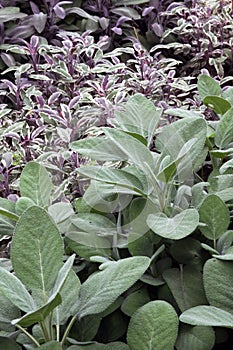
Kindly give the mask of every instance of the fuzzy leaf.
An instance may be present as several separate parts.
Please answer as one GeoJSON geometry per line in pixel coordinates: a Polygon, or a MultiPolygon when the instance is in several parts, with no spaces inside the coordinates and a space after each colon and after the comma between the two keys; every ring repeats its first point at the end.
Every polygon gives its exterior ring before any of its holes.
{"type": "Polygon", "coordinates": [[[206,224],[206,226],[200,226],[201,231],[208,239],[215,240],[221,236],[227,229],[229,225],[230,221],[230,214],[228,209],[224,202],[215,194],[209,194],[204,200],[199,210],[200,222],[206,224]]]}
{"type": "Polygon", "coordinates": [[[117,169],[104,167],[84,166],[84,167],[79,167],[78,172],[83,175],[91,178],[95,180],[107,183],[114,184],[134,190],[144,194],[145,188],[144,190],[143,185],[139,179],[135,176],[122,169],[117,169]]]}
{"type": "Polygon", "coordinates": [[[204,266],[203,276],[205,292],[210,305],[220,308],[233,314],[232,293],[233,266],[233,262],[224,261],[220,261],[216,259],[208,259],[204,266]]]}
{"type": "Polygon", "coordinates": [[[222,327],[233,328],[233,316],[232,314],[221,309],[213,306],[202,305],[204,306],[197,306],[188,310],[185,311],[180,317],[180,321],[192,325],[205,326],[222,327]]]}
{"type": "Polygon", "coordinates": [[[146,98],[140,94],[136,94],[129,98],[125,106],[124,112],[116,111],[115,116],[116,116],[116,120],[120,127],[125,131],[134,132],[141,135],[145,138],[148,138],[148,145],[150,145],[153,136],[157,127],[161,114],[161,109],[156,109],[153,103],[146,98]]]}
{"type": "Polygon", "coordinates": [[[46,302],[55,282],[59,271],[62,266],[63,248],[63,243],[58,229],[45,210],[36,206],[32,206],[25,211],[20,218],[16,226],[11,249],[12,264],[18,278],[31,290],[36,290],[40,293],[44,303],[46,302]]]}
{"type": "Polygon", "coordinates": [[[31,311],[36,308],[33,299],[19,279],[11,273],[6,270],[2,268],[0,268],[0,293],[4,295],[5,297],[9,298],[10,301],[21,310],[27,312],[31,311]]]}
{"type": "Polygon", "coordinates": [[[139,279],[149,266],[150,262],[150,259],[146,257],[131,257],[116,262],[112,262],[102,271],[89,277],[81,286],[80,291],[78,310],[78,317],[81,318],[87,315],[100,313],[113,303],[115,299],[130,287],[139,279]]]}
{"type": "Polygon", "coordinates": [[[226,100],[221,97],[217,96],[207,96],[203,99],[203,103],[208,107],[212,109],[216,113],[222,115],[228,111],[231,107],[231,104],[226,100]]]}
{"type": "Polygon", "coordinates": [[[150,228],[158,235],[165,238],[170,239],[178,240],[183,238],[189,235],[194,232],[198,225],[199,221],[199,217],[198,213],[196,209],[187,209],[178,214],[171,218],[167,217],[166,215],[162,213],[154,214],[150,214],[147,219],[147,223],[150,228]]]}
{"type": "Polygon", "coordinates": [[[28,327],[34,324],[39,322],[43,322],[50,313],[62,302],[60,294],[53,294],[49,299],[43,306],[33,311],[26,314],[20,318],[18,319],[14,319],[12,322],[13,325],[18,324],[23,327],[28,327]]]}
{"type": "Polygon", "coordinates": [[[128,343],[131,350],[173,350],[178,332],[178,318],[176,313],[172,306],[168,302],[158,300],[150,302],[143,306],[135,312],[130,321],[128,329],[127,338],[128,343]],[[143,320],[143,326],[141,325],[143,320]]]}
{"type": "Polygon", "coordinates": [[[202,276],[201,272],[200,272],[194,268],[189,266],[185,266],[181,271],[177,268],[172,268],[164,271],[163,276],[164,280],[165,280],[179,307],[182,312],[192,307],[202,304],[208,304],[206,299],[203,285],[202,276]]]}
{"type": "Polygon", "coordinates": [[[192,178],[193,174],[193,170],[199,167],[200,160],[203,156],[206,139],[207,129],[207,125],[204,119],[195,117],[190,117],[188,118],[182,119],[164,127],[162,129],[161,133],[157,136],[156,141],[156,149],[161,152],[161,158],[168,156],[170,156],[170,162],[172,162],[179,158],[179,155],[185,145],[186,144],[195,139],[196,141],[192,146],[188,153],[183,157],[182,161],[178,165],[177,170],[177,176],[179,181],[183,181],[187,179],[192,178]]]}
{"type": "Polygon", "coordinates": [[[231,108],[223,115],[219,122],[217,126],[216,133],[215,142],[216,144],[220,149],[227,148],[229,145],[233,140],[233,128],[232,124],[233,114],[233,108],[231,108]]]}
{"type": "Polygon", "coordinates": [[[217,81],[207,75],[200,75],[198,79],[198,91],[200,96],[202,100],[207,96],[221,96],[222,92],[221,88],[217,81]]]}
{"type": "Polygon", "coordinates": [[[33,200],[35,204],[44,207],[49,205],[51,192],[53,187],[48,173],[44,166],[34,161],[31,161],[25,166],[20,177],[20,193],[22,197],[27,197],[33,200]]]}
{"type": "Polygon", "coordinates": [[[179,350],[210,350],[213,348],[215,341],[215,335],[214,331],[211,327],[197,326],[192,327],[192,326],[185,325],[181,325],[176,343],[176,349],[179,350]]]}

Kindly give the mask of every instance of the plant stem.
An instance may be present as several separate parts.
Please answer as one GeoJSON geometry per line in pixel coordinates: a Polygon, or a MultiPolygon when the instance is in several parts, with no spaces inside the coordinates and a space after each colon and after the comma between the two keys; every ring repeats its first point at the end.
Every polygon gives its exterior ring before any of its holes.
{"type": "Polygon", "coordinates": [[[63,346],[68,335],[73,325],[76,320],[77,315],[73,316],[65,331],[61,342],[61,346],[63,346]]]}
{"type": "Polygon", "coordinates": [[[24,328],[17,324],[16,323],[16,327],[22,331],[37,347],[40,347],[40,345],[38,341],[28,332],[24,328]]]}
{"type": "Polygon", "coordinates": [[[50,315],[49,323],[50,335],[50,339],[52,340],[54,339],[53,335],[54,337],[53,328],[53,322],[52,324],[53,318],[53,310],[50,315]]]}
{"type": "Polygon", "coordinates": [[[216,240],[215,238],[213,242],[214,248],[216,251],[216,240]]]}
{"type": "Polygon", "coordinates": [[[59,342],[60,342],[60,325],[58,324],[56,324],[56,341],[59,342]]]}
{"type": "Polygon", "coordinates": [[[39,323],[41,324],[40,325],[44,335],[46,341],[50,341],[51,340],[49,334],[49,333],[44,321],[39,323]]]}

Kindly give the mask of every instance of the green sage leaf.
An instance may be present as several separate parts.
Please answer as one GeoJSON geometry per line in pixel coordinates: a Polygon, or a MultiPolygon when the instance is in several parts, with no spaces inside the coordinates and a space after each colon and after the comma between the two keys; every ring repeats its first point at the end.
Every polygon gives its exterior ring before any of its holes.
{"type": "Polygon", "coordinates": [[[229,225],[230,221],[230,214],[228,209],[224,202],[215,194],[209,194],[204,200],[199,208],[200,222],[205,224],[207,226],[200,226],[201,231],[208,239],[215,240],[221,236],[227,229],[229,225]]]}
{"type": "Polygon", "coordinates": [[[194,232],[198,225],[199,221],[199,217],[198,213],[196,209],[187,209],[178,214],[171,218],[167,217],[164,213],[154,214],[150,214],[147,219],[147,223],[150,228],[158,235],[165,238],[172,239],[176,240],[181,239],[189,235],[194,232]]]}
{"type": "Polygon", "coordinates": [[[63,243],[58,229],[45,210],[36,206],[32,206],[25,211],[20,218],[16,226],[14,236],[12,242],[11,252],[12,264],[18,278],[31,290],[35,291],[41,295],[41,302],[46,303],[56,280],[59,271],[62,266],[63,248],[63,243]]]}
{"type": "Polygon", "coordinates": [[[233,326],[233,316],[232,314],[221,309],[213,306],[204,305],[202,306],[197,306],[188,310],[185,311],[180,317],[180,321],[191,325],[204,326],[223,327],[232,328],[233,326]]]}
{"type": "Polygon", "coordinates": [[[53,187],[49,174],[44,166],[34,161],[30,161],[32,162],[27,163],[22,172],[20,179],[20,193],[22,197],[26,197],[31,199],[34,203],[40,206],[45,207],[49,205],[51,192],[53,187]]]}
{"type": "Polygon", "coordinates": [[[135,312],[130,321],[128,329],[127,338],[128,344],[131,350],[173,350],[178,332],[178,318],[176,313],[173,307],[168,303],[164,301],[157,300],[150,302],[143,306],[135,312]],[[142,319],[143,321],[143,328],[142,325],[142,319]]]}
{"type": "Polygon", "coordinates": [[[149,266],[151,260],[147,257],[132,257],[114,262],[108,263],[108,266],[104,270],[89,277],[81,286],[80,291],[78,310],[78,317],[81,318],[87,315],[99,313],[103,311],[115,301],[119,295],[120,295],[130,287],[139,279],[149,266]]]}

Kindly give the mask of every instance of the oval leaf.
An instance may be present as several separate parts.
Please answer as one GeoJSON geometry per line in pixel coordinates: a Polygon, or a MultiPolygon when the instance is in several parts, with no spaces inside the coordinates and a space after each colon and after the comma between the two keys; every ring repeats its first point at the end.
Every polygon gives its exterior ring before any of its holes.
{"type": "Polygon", "coordinates": [[[178,331],[178,318],[176,313],[173,307],[168,303],[164,301],[152,301],[143,306],[135,312],[130,321],[128,329],[127,338],[128,343],[131,350],[173,350],[177,335],[178,331]]]}
{"type": "Polygon", "coordinates": [[[178,240],[183,238],[191,234],[195,230],[198,225],[199,221],[199,217],[198,213],[196,209],[186,209],[179,214],[169,219],[165,214],[161,213],[157,214],[150,214],[147,219],[147,223],[150,228],[158,235],[165,238],[178,240]]]}
{"type": "Polygon", "coordinates": [[[220,86],[216,80],[207,75],[200,75],[198,79],[198,91],[200,96],[202,100],[207,96],[220,96],[222,93],[221,87],[220,86]]]}
{"type": "Polygon", "coordinates": [[[231,108],[224,114],[217,125],[215,140],[216,145],[221,149],[226,148],[227,148],[230,143],[232,142],[233,138],[233,127],[232,123],[233,115],[233,108],[231,108]]]}
{"type": "Polygon", "coordinates": [[[22,197],[26,197],[31,199],[36,204],[40,206],[44,207],[49,205],[51,192],[53,187],[49,174],[44,166],[34,161],[31,161],[25,166],[20,177],[20,193],[22,197]]]}
{"type": "Polygon", "coordinates": [[[205,198],[199,210],[200,222],[205,224],[207,226],[200,226],[201,231],[206,237],[210,239],[215,240],[221,236],[227,229],[229,225],[230,221],[230,214],[228,209],[224,202],[215,194],[212,194],[205,198]]]}
{"type": "Polygon", "coordinates": [[[204,290],[202,278],[202,273],[190,266],[186,266],[182,269],[175,268],[169,269],[164,271],[163,276],[181,311],[185,311],[185,310],[198,305],[207,303],[204,290]]]}
{"type": "Polygon", "coordinates": [[[206,294],[208,300],[211,305],[222,309],[229,312],[233,313],[232,292],[233,268],[233,263],[226,261],[220,261],[216,259],[210,259],[205,263],[203,272],[204,286],[206,294]]]}
{"type": "Polygon", "coordinates": [[[223,327],[232,328],[233,326],[233,316],[232,314],[221,309],[217,308],[213,306],[204,305],[202,306],[197,306],[188,310],[187,310],[180,316],[180,320],[185,323],[192,325],[204,326],[223,327]]]}
{"type": "Polygon", "coordinates": [[[176,349],[179,350],[210,350],[213,348],[215,341],[215,334],[212,328],[211,327],[197,326],[192,327],[187,325],[181,325],[176,343],[176,349]]]}
{"type": "Polygon", "coordinates": [[[226,100],[218,96],[207,96],[203,99],[203,103],[208,107],[212,109],[216,113],[222,115],[228,111],[231,107],[231,104],[226,100]]]}
{"type": "Polygon", "coordinates": [[[62,265],[63,249],[63,243],[58,229],[45,210],[36,206],[32,206],[25,211],[20,218],[16,226],[11,249],[12,264],[17,276],[30,290],[38,290],[44,303],[46,302],[54,284],[58,273],[62,265]]]}

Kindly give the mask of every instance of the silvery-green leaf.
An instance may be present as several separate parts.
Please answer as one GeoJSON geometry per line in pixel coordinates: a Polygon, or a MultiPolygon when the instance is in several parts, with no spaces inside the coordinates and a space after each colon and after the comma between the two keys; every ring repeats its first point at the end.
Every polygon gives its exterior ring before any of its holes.
{"type": "Polygon", "coordinates": [[[132,317],[129,324],[127,336],[127,341],[129,346],[131,350],[173,350],[177,336],[178,332],[178,318],[176,313],[173,307],[168,303],[164,301],[156,300],[158,301],[152,301],[143,306],[136,311],[132,317]]]}
{"type": "Polygon", "coordinates": [[[39,322],[43,322],[50,313],[62,302],[60,294],[54,293],[48,300],[44,305],[31,312],[29,312],[23,316],[21,318],[12,320],[11,324],[15,325],[18,324],[23,327],[28,327],[34,324],[39,322]]]}
{"type": "Polygon", "coordinates": [[[131,293],[126,297],[121,306],[121,309],[126,315],[131,316],[133,315],[136,310],[150,301],[150,298],[148,293],[146,289],[140,289],[136,291],[131,293]]]}
{"type": "Polygon", "coordinates": [[[117,185],[121,187],[125,187],[133,190],[139,193],[140,194],[146,194],[147,190],[136,176],[127,172],[122,169],[118,169],[105,167],[89,166],[82,166],[84,167],[80,167],[77,171],[82,175],[86,176],[86,177],[94,179],[94,180],[117,185]]]}
{"type": "Polygon", "coordinates": [[[196,143],[192,147],[179,164],[177,168],[177,176],[180,181],[183,181],[193,176],[193,172],[200,164],[200,158],[201,160],[201,165],[203,162],[202,157],[203,157],[207,131],[207,125],[204,119],[195,117],[188,118],[177,121],[162,128],[161,133],[157,136],[156,141],[156,150],[161,151],[161,156],[162,158],[169,155],[171,162],[176,160],[184,145],[192,139],[196,139],[196,143]]]}
{"type": "Polygon", "coordinates": [[[199,217],[198,213],[196,209],[187,209],[178,214],[173,217],[169,218],[165,214],[161,213],[157,214],[150,214],[147,219],[147,223],[150,228],[158,235],[165,238],[178,240],[183,238],[189,235],[194,232],[198,225],[199,221],[199,217]]]}
{"type": "Polygon", "coordinates": [[[123,151],[127,158],[127,160],[134,164],[134,165],[147,174],[147,168],[145,168],[145,162],[152,170],[154,167],[154,163],[152,155],[148,148],[135,138],[124,132],[116,129],[110,128],[104,128],[105,133],[114,144],[119,150],[123,151]]]}
{"type": "Polygon", "coordinates": [[[232,314],[221,309],[213,306],[204,305],[202,306],[197,306],[186,311],[182,313],[180,317],[180,321],[191,325],[204,326],[222,327],[233,328],[233,316],[232,314]]]}
{"type": "Polygon", "coordinates": [[[202,273],[197,270],[193,267],[186,265],[182,269],[174,268],[168,269],[163,272],[163,277],[167,284],[180,310],[183,311],[192,307],[202,304],[207,304],[207,300],[205,295],[202,278],[202,273]]]}
{"type": "Polygon", "coordinates": [[[25,211],[20,218],[16,226],[11,248],[11,257],[14,270],[17,276],[30,290],[37,291],[44,303],[46,303],[56,280],[58,272],[62,266],[63,248],[63,243],[58,229],[45,210],[36,206],[32,206],[25,211]]]}
{"type": "Polygon", "coordinates": [[[124,111],[116,111],[115,114],[116,121],[119,125],[124,131],[134,132],[141,135],[145,138],[148,138],[148,144],[149,146],[157,126],[161,115],[161,109],[155,108],[154,104],[144,96],[140,94],[136,94],[129,98],[125,105],[124,111]]]}
{"type": "Polygon", "coordinates": [[[233,266],[233,262],[229,261],[221,261],[217,259],[209,259],[204,265],[203,276],[205,292],[210,305],[220,308],[233,314],[232,293],[233,266]]]}
{"type": "Polygon", "coordinates": [[[227,229],[229,225],[230,221],[230,214],[228,209],[224,202],[215,194],[211,194],[206,197],[202,203],[201,207],[199,208],[200,222],[205,224],[205,226],[200,226],[200,230],[206,237],[212,240],[215,240],[221,236],[227,229]]]}
{"type": "Polygon", "coordinates": [[[219,84],[216,80],[209,76],[202,74],[204,75],[200,75],[198,79],[198,91],[200,96],[202,100],[207,96],[211,96],[209,95],[216,96],[221,96],[222,92],[221,88],[219,84]]]}
{"type": "Polygon", "coordinates": [[[233,107],[232,107],[223,115],[219,122],[217,126],[215,140],[216,145],[221,149],[227,148],[229,145],[233,140],[233,128],[232,124],[233,112],[233,107]]]}
{"type": "Polygon", "coordinates": [[[66,323],[69,317],[74,315],[76,310],[78,298],[78,295],[81,284],[79,279],[75,272],[71,270],[68,275],[66,280],[59,294],[60,294],[62,299],[62,303],[58,305],[53,314],[53,324],[57,324],[61,325],[66,323]]]}
{"type": "Polygon", "coordinates": [[[49,174],[44,166],[34,161],[30,161],[32,162],[27,163],[22,172],[20,179],[20,193],[22,197],[26,197],[31,199],[34,203],[40,206],[45,207],[49,205],[51,192],[53,187],[49,174]]]}
{"type": "Polygon", "coordinates": [[[31,296],[19,279],[11,273],[6,270],[2,268],[0,268],[0,294],[2,294],[6,297],[16,306],[21,310],[27,312],[31,311],[35,309],[35,304],[31,296]]]}
{"type": "Polygon", "coordinates": [[[102,271],[90,276],[82,285],[80,289],[78,311],[78,317],[81,318],[87,315],[99,313],[103,311],[115,301],[119,295],[120,295],[133,285],[142,275],[147,269],[150,263],[150,259],[146,257],[132,257],[113,262],[102,271]]]}
{"type": "Polygon", "coordinates": [[[212,327],[196,326],[194,326],[194,327],[182,324],[180,327],[178,337],[175,345],[177,350],[210,350],[213,348],[215,341],[215,333],[212,327]]]}

